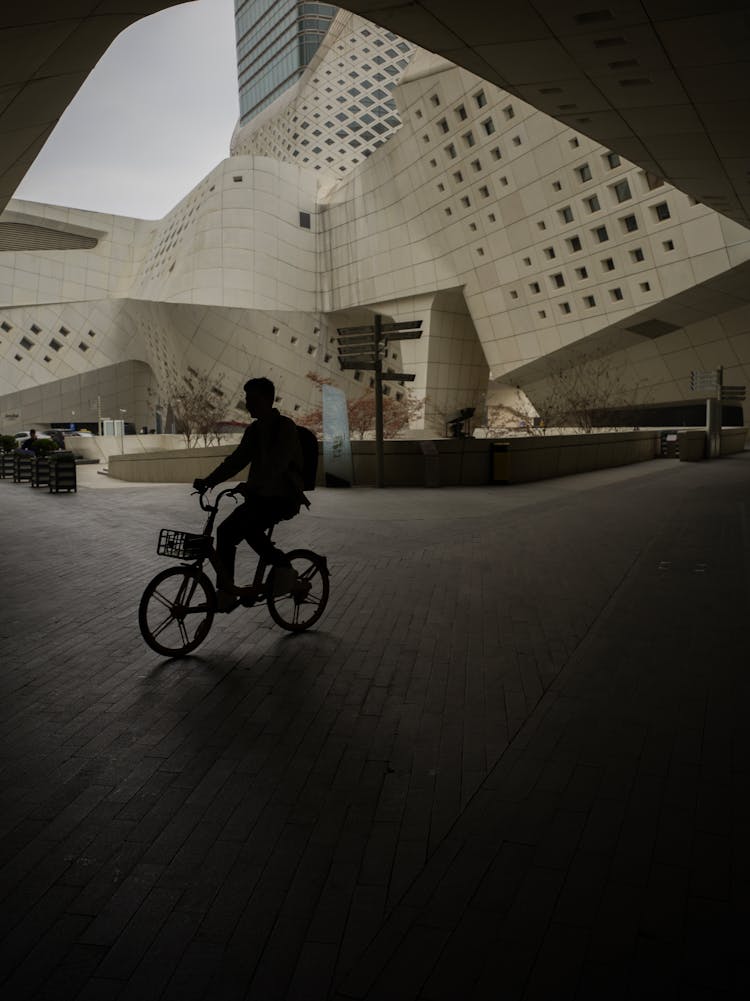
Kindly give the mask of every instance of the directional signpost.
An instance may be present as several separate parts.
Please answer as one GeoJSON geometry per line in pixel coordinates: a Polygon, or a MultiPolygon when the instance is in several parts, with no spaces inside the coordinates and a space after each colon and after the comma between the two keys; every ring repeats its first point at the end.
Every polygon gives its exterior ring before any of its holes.
{"type": "Polygon", "coordinates": [[[712,458],[720,456],[721,442],[721,404],[729,402],[743,402],[746,397],[746,385],[723,385],[723,366],[713,371],[691,371],[690,378],[690,390],[702,392],[706,395],[706,429],[708,445],[708,457],[712,458]]]}
{"type": "Polygon", "coordinates": [[[338,355],[340,368],[374,372],[376,412],[376,486],[384,487],[383,412],[383,381],[405,382],[414,380],[414,374],[383,372],[383,358],[389,342],[421,338],[422,320],[394,323],[383,323],[381,314],[375,314],[373,325],[337,329],[338,355]]]}

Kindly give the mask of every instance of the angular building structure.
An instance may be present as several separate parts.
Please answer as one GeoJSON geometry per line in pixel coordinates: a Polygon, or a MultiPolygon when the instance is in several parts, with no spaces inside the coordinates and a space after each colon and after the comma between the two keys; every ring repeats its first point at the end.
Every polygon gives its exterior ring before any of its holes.
{"type": "MultiPolygon", "coordinates": [[[[426,403],[419,433],[440,434],[455,411],[471,406],[479,415],[520,388],[534,401],[552,372],[577,364],[582,355],[610,358],[654,404],[688,400],[690,370],[725,366],[727,383],[747,383],[750,375],[750,295],[747,284],[750,232],[611,149],[486,80],[346,11],[339,11],[301,74],[278,70],[261,95],[260,76],[227,158],[165,217],[155,223],[11,200],[0,221],[0,415],[17,414],[5,426],[95,420],[95,406],[138,427],[156,427],[166,414],[170,387],[189,367],[213,373],[226,392],[236,394],[249,372],[270,374],[278,386],[279,408],[293,416],[317,405],[317,387],[307,374],[329,379],[353,396],[367,388],[370,373],[339,370],[334,332],[379,313],[396,320],[422,319],[424,336],[391,351],[386,367],[415,373],[414,392],[426,403]]],[[[281,25],[283,9],[329,6],[257,2],[238,6],[238,46],[260,43],[242,17],[253,8],[281,25]]]]}

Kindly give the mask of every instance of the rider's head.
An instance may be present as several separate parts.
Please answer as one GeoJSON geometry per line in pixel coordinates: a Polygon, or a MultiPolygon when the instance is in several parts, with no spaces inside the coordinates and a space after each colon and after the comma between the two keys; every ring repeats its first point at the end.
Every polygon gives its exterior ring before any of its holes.
{"type": "Polygon", "coordinates": [[[275,387],[272,381],[263,377],[250,380],[244,384],[245,402],[250,415],[256,418],[268,415],[272,409],[275,398],[275,387]]]}

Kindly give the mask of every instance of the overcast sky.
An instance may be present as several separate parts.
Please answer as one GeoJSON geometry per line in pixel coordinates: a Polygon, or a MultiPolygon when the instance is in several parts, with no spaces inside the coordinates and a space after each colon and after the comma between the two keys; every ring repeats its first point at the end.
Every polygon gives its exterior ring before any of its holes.
{"type": "Polygon", "coordinates": [[[230,138],[238,117],[233,0],[195,0],[138,21],[119,36],[97,64],[56,128],[16,193],[18,198],[145,218],[160,218],[229,153],[230,138]]]}

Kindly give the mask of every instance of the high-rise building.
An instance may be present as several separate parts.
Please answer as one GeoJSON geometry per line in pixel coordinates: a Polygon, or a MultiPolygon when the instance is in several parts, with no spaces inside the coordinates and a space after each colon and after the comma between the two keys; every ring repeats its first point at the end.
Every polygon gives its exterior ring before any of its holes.
{"type": "Polygon", "coordinates": [[[240,124],[244,125],[260,111],[274,101],[301,76],[320,45],[338,9],[331,4],[299,2],[299,0],[235,0],[235,17],[240,109],[240,124]]]}

